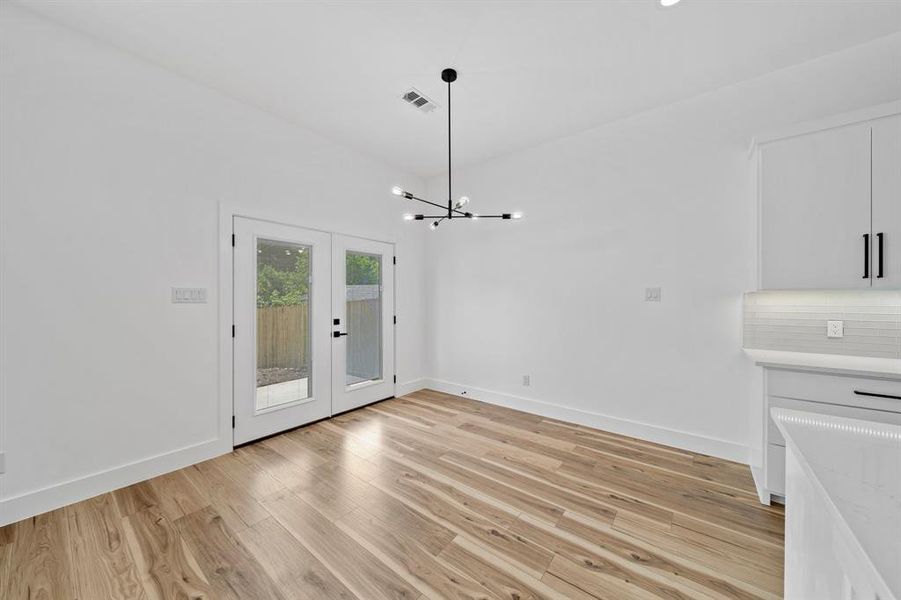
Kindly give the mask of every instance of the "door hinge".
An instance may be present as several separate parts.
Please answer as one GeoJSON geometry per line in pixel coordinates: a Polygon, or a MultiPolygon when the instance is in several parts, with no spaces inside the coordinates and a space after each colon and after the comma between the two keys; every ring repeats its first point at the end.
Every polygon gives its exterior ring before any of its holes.
{"type": "Polygon", "coordinates": [[[395,265],[397,264],[396,257],[395,255],[393,258],[392,256],[393,260],[393,264],[395,265]]]}
{"type": "Polygon", "coordinates": [[[393,322],[396,326],[397,322],[397,317],[395,314],[393,318],[393,322]]]}
{"type": "Polygon", "coordinates": [[[396,385],[397,381],[397,377],[396,373],[393,377],[393,381],[396,385]]]}
{"type": "Polygon", "coordinates": [[[234,338],[236,335],[236,327],[233,323],[232,328],[232,337],[234,338]]]}
{"type": "Polygon", "coordinates": [[[231,236],[231,243],[232,247],[235,247],[236,243],[236,237],[234,233],[231,236]]]}
{"type": "Polygon", "coordinates": [[[233,430],[235,428],[236,420],[235,416],[233,414],[232,419],[232,426],[233,430]]]}

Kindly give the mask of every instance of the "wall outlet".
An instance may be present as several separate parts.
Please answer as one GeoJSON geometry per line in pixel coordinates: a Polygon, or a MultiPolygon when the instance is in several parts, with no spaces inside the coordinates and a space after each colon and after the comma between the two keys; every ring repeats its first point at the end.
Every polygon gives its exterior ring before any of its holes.
{"type": "Polygon", "coordinates": [[[207,288],[174,288],[173,286],[171,303],[199,303],[203,304],[207,302],[207,288]]]}
{"type": "Polygon", "coordinates": [[[828,320],[827,323],[827,338],[843,338],[843,321],[839,320],[828,320]]]}
{"type": "Polygon", "coordinates": [[[523,375],[522,378],[522,385],[526,387],[530,386],[530,375],[523,375]]]}
{"type": "Polygon", "coordinates": [[[645,289],[645,302],[661,302],[661,287],[650,287],[645,289]]]}

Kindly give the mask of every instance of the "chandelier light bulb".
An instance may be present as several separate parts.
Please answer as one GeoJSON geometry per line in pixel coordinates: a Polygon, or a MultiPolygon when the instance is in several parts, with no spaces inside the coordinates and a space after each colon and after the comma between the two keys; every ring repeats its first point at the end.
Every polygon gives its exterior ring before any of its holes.
{"type": "Polygon", "coordinates": [[[516,212],[512,213],[512,218],[515,219],[519,219],[523,218],[523,213],[521,212],[516,212]]]}
{"type": "Polygon", "coordinates": [[[402,196],[404,193],[404,189],[398,186],[393,186],[391,191],[393,195],[398,196],[402,196]]]}
{"type": "Polygon", "coordinates": [[[462,196],[457,202],[455,206],[455,208],[461,208],[465,206],[469,203],[470,199],[466,196],[462,196]]]}
{"type": "Polygon", "coordinates": [[[471,216],[472,221],[473,220],[477,220],[479,219],[479,215],[477,213],[473,213],[471,216]]]}
{"type": "Polygon", "coordinates": [[[432,230],[436,230],[438,227],[439,223],[436,219],[436,221],[433,221],[430,225],[430,229],[432,230]]]}
{"type": "Polygon", "coordinates": [[[403,220],[406,221],[411,221],[415,218],[413,214],[408,213],[403,215],[403,220]]]}

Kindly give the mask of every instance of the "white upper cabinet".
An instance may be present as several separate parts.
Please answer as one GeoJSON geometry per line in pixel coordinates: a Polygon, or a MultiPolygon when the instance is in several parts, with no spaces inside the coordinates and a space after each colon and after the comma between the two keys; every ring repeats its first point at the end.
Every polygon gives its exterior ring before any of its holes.
{"type": "Polygon", "coordinates": [[[873,287],[901,288],[901,115],[872,121],[872,147],[873,165],[872,178],[873,276],[873,287]]]}
{"type": "Polygon", "coordinates": [[[894,115],[799,135],[765,143],[759,147],[759,164],[761,289],[808,289],[901,288],[901,115],[894,115]]]}
{"type": "Polygon", "coordinates": [[[795,137],[766,144],[760,149],[760,201],[761,285],[762,289],[859,288],[870,287],[869,271],[865,271],[865,235],[870,235],[870,125],[854,125],[795,137]]]}

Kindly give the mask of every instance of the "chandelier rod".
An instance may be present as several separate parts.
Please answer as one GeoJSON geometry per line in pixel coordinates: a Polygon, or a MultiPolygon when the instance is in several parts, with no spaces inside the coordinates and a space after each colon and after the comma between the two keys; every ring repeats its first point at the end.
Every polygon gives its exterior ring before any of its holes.
{"type": "Polygon", "coordinates": [[[451,140],[451,84],[452,82],[450,77],[448,77],[447,86],[448,108],[447,112],[448,114],[448,217],[451,218],[453,209],[452,180],[452,176],[451,151],[452,147],[451,140]]]}

